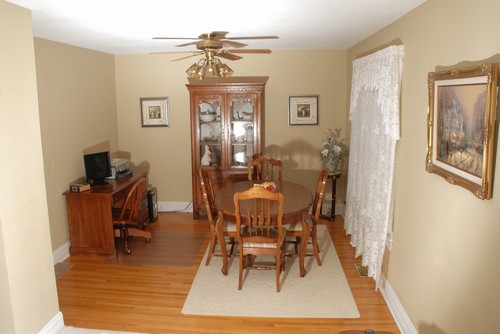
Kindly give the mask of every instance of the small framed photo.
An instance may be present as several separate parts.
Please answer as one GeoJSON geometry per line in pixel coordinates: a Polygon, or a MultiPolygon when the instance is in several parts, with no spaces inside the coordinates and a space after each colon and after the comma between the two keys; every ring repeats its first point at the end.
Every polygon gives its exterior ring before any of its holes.
{"type": "Polygon", "coordinates": [[[483,64],[475,67],[428,73],[429,102],[427,126],[428,142],[426,158],[426,171],[439,175],[449,182],[467,189],[480,199],[490,199],[492,195],[493,167],[495,152],[495,123],[497,96],[498,64],[483,64]]]}
{"type": "Polygon", "coordinates": [[[162,127],[169,126],[169,101],[168,97],[157,97],[155,98],[140,98],[141,108],[141,113],[142,127],[162,127]]]}
{"type": "Polygon", "coordinates": [[[318,125],[319,111],[319,95],[293,95],[289,97],[289,125],[293,126],[298,125],[318,125]]]}

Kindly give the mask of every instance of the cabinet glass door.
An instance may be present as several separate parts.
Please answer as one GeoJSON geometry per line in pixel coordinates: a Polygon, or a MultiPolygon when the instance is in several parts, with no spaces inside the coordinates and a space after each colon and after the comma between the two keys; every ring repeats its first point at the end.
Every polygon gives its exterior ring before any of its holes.
{"type": "Polygon", "coordinates": [[[230,108],[231,110],[230,133],[232,167],[242,166],[246,167],[249,160],[251,160],[254,154],[255,130],[255,107],[254,102],[250,99],[245,99],[243,100],[232,100],[230,108]]]}
{"type": "Polygon", "coordinates": [[[211,100],[205,99],[201,99],[198,104],[198,125],[199,145],[198,152],[201,166],[221,166],[222,162],[222,147],[221,104],[217,99],[211,100]]]}

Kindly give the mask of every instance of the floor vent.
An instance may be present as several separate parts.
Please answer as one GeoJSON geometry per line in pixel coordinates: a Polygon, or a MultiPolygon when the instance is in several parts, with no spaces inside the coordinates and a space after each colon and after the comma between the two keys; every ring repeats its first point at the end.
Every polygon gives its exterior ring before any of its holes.
{"type": "Polygon", "coordinates": [[[359,263],[358,263],[354,265],[357,272],[360,278],[361,277],[368,277],[368,267],[363,265],[359,263]]]}

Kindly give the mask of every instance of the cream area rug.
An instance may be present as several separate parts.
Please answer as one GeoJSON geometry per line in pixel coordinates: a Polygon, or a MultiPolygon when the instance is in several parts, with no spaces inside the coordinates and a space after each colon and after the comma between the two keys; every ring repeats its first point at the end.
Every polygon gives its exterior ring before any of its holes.
{"type": "Polygon", "coordinates": [[[360,316],[342,267],[326,226],[318,225],[318,239],[321,252],[322,266],[318,266],[314,257],[306,257],[306,265],[307,273],[305,277],[299,277],[299,259],[295,257],[287,257],[286,271],[281,274],[281,292],[277,293],[275,287],[276,282],[274,270],[249,270],[244,272],[242,290],[237,290],[238,280],[239,262],[238,258],[231,258],[229,264],[229,271],[226,277],[221,272],[222,258],[218,256],[213,257],[209,265],[205,267],[206,253],[202,261],[182,310],[183,314],[226,316],[314,318],[356,318],[360,316]]]}

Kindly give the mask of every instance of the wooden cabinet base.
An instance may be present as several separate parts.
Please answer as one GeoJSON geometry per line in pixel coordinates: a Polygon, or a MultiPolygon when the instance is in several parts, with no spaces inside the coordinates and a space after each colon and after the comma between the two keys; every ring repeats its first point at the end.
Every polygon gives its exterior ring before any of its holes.
{"type": "Polygon", "coordinates": [[[70,246],[69,252],[70,251],[70,256],[85,256],[106,257],[115,257],[117,256],[115,247],[111,248],[100,248],[80,247],[76,247],[70,246]]]}

